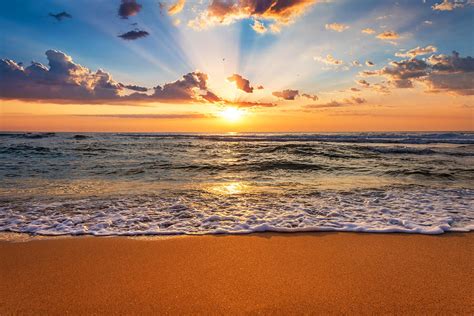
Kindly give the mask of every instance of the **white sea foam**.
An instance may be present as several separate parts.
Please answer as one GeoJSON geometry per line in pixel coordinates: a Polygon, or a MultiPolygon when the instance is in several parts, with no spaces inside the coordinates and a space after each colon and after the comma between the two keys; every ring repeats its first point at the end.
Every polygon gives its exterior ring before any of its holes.
{"type": "Polygon", "coordinates": [[[78,200],[10,203],[0,206],[0,231],[16,232],[43,235],[78,235],[82,234],[99,235],[161,235],[184,234],[238,234],[269,231],[278,232],[339,231],[364,232],[398,232],[405,233],[438,234],[449,231],[464,232],[474,230],[474,191],[469,189],[455,189],[395,188],[380,190],[333,191],[329,190],[307,194],[287,195],[264,193],[221,195],[204,192],[198,192],[167,196],[150,195],[78,200]]]}

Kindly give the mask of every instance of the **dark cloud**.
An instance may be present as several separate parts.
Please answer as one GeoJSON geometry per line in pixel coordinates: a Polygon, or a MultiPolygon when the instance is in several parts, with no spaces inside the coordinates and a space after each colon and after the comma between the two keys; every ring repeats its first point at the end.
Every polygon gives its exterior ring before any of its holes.
{"type": "Polygon", "coordinates": [[[215,103],[221,101],[221,99],[207,88],[207,82],[208,78],[207,74],[200,72],[193,72],[185,75],[180,79],[174,82],[165,84],[166,85],[155,87],[153,95],[151,95],[151,99],[157,99],[161,101],[173,101],[190,102],[195,101],[215,103]]]}
{"type": "Polygon", "coordinates": [[[97,72],[93,72],[86,68],[73,62],[71,57],[61,52],[53,50],[48,50],[46,54],[49,64],[49,68],[39,63],[32,62],[31,65],[25,68],[11,60],[6,59],[0,60],[0,76],[2,79],[0,82],[0,97],[4,98],[23,99],[66,100],[84,100],[109,99],[118,97],[122,85],[113,80],[110,74],[99,69],[97,72]]]}
{"type": "Polygon", "coordinates": [[[451,93],[461,95],[474,95],[474,75],[473,71],[468,73],[432,73],[424,79],[422,81],[428,88],[427,92],[436,93],[442,93],[440,92],[451,93]]]}
{"type": "Polygon", "coordinates": [[[300,96],[313,100],[313,101],[317,101],[319,99],[317,95],[307,94],[308,93],[304,93],[300,96]]]}
{"type": "Polygon", "coordinates": [[[454,51],[451,56],[443,55],[433,55],[429,58],[427,60],[430,65],[432,70],[426,77],[421,80],[428,88],[428,92],[445,92],[463,95],[474,95],[474,60],[471,56],[461,57],[458,52],[454,51]]]}
{"type": "Polygon", "coordinates": [[[474,95],[474,58],[469,56],[465,57],[460,57],[459,53],[454,51],[451,56],[445,55],[433,55],[425,60],[415,58],[399,61],[394,61],[388,66],[376,71],[365,71],[360,73],[361,76],[382,76],[388,79],[388,83],[391,87],[400,88],[413,88],[415,82],[423,83],[428,88],[427,92],[444,92],[462,95],[474,95]]]}
{"type": "Polygon", "coordinates": [[[137,15],[138,14],[142,7],[141,5],[136,2],[136,0],[122,0],[118,11],[118,15],[123,19],[128,19],[128,17],[137,15]]]}
{"type": "Polygon", "coordinates": [[[299,96],[299,90],[295,90],[287,89],[286,90],[280,91],[276,91],[272,93],[272,95],[285,100],[295,100],[296,97],[299,96]]]}
{"type": "Polygon", "coordinates": [[[49,16],[54,18],[58,21],[61,21],[66,18],[72,18],[72,16],[68,13],[64,11],[56,14],[50,13],[49,12],[49,16]]]}
{"type": "Polygon", "coordinates": [[[148,88],[135,85],[122,85],[123,87],[128,89],[131,90],[139,92],[145,92],[149,90],[148,88]]]}
{"type": "Polygon", "coordinates": [[[23,99],[61,103],[67,102],[72,103],[99,103],[108,102],[112,104],[127,102],[144,102],[148,101],[169,102],[181,102],[185,103],[198,102],[213,103],[223,101],[207,88],[207,75],[201,72],[192,72],[185,75],[180,79],[174,82],[155,87],[152,95],[142,93],[149,89],[134,85],[128,85],[116,82],[109,73],[100,70],[93,72],[87,68],[73,62],[71,57],[59,51],[48,50],[46,54],[49,64],[49,68],[39,63],[34,62],[26,68],[11,60],[5,59],[0,60],[0,99],[23,99]],[[124,89],[129,89],[137,92],[128,95],[124,95],[124,89]]]}
{"type": "Polygon", "coordinates": [[[460,53],[453,51],[451,56],[445,55],[434,55],[430,56],[427,60],[430,65],[434,71],[448,73],[474,72],[474,58],[470,56],[464,57],[460,57],[460,53]]]}
{"type": "Polygon", "coordinates": [[[412,79],[420,78],[426,75],[428,70],[429,66],[424,60],[414,59],[404,60],[399,62],[395,61],[392,61],[389,66],[383,68],[377,71],[368,71],[362,72],[362,75],[367,76],[384,76],[389,78],[391,85],[398,88],[409,88],[413,87],[412,79]]]}
{"type": "Polygon", "coordinates": [[[117,36],[125,40],[135,40],[144,37],[148,36],[149,34],[147,31],[141,30],[136,29],[117,36]]]}
{"type": "Polygon", "coordinates": [[[243,91],[248,93],[252,93],[254,89],[251,85],[250,87],[250,82],[249,80],[242,77],[242,76],[238,74],[234,74],[226,79],[230,81],[231,82],[235,82],[237,88],[243,91]]]}
{"type": "Polygon", "coordinates": [[[370,85],[370,83],[365,80],[361,79],[359,80],[358,80],[355,82],[361,86],[365,87],[369,87],[370,85]]]}

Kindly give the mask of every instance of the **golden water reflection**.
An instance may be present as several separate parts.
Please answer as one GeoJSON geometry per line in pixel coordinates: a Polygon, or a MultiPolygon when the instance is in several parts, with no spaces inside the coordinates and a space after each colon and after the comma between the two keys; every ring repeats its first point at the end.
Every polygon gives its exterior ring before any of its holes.
{"type": "Polygon", "coordinates": [[[215,185],[211,188],[211,190],[217,193],[224,195],[231,195],[244,193],[250,189],[249,186],[241,182],[232,182],[228,183],[223,183],[215,185]]]}

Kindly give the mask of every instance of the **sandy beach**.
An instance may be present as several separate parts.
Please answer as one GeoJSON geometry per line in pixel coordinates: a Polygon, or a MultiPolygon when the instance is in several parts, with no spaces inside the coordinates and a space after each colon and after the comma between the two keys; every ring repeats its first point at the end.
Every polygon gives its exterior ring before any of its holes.
{"type": "Polygon", "coordinates": [[[146,314],[220,314],[224,313],[241,314],[255,313],[264,314],[392,313],[405,314],[474,314],[473,293],[474,276],[472,272],[474,234],[447,233],[441,236],[350,233],[272,234],[266,233],[241,236],[200,236],[157,239],[107,238],[81,237],[15,242],[0,242],[1,269],[0,296],[0,314],[146,314]]]}

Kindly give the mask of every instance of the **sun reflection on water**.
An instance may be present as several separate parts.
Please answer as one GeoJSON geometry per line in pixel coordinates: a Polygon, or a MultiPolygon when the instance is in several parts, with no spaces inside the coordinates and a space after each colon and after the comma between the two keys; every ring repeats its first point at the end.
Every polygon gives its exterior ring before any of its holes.
{"type": "Polygon", "coordinates": [[[223,195],[229,195],[240,194],[248,190],[248,186],[240,182],[233,182],[229,183],[219,184],[212,187],[212,191],[216,192],[223,195]]]}

